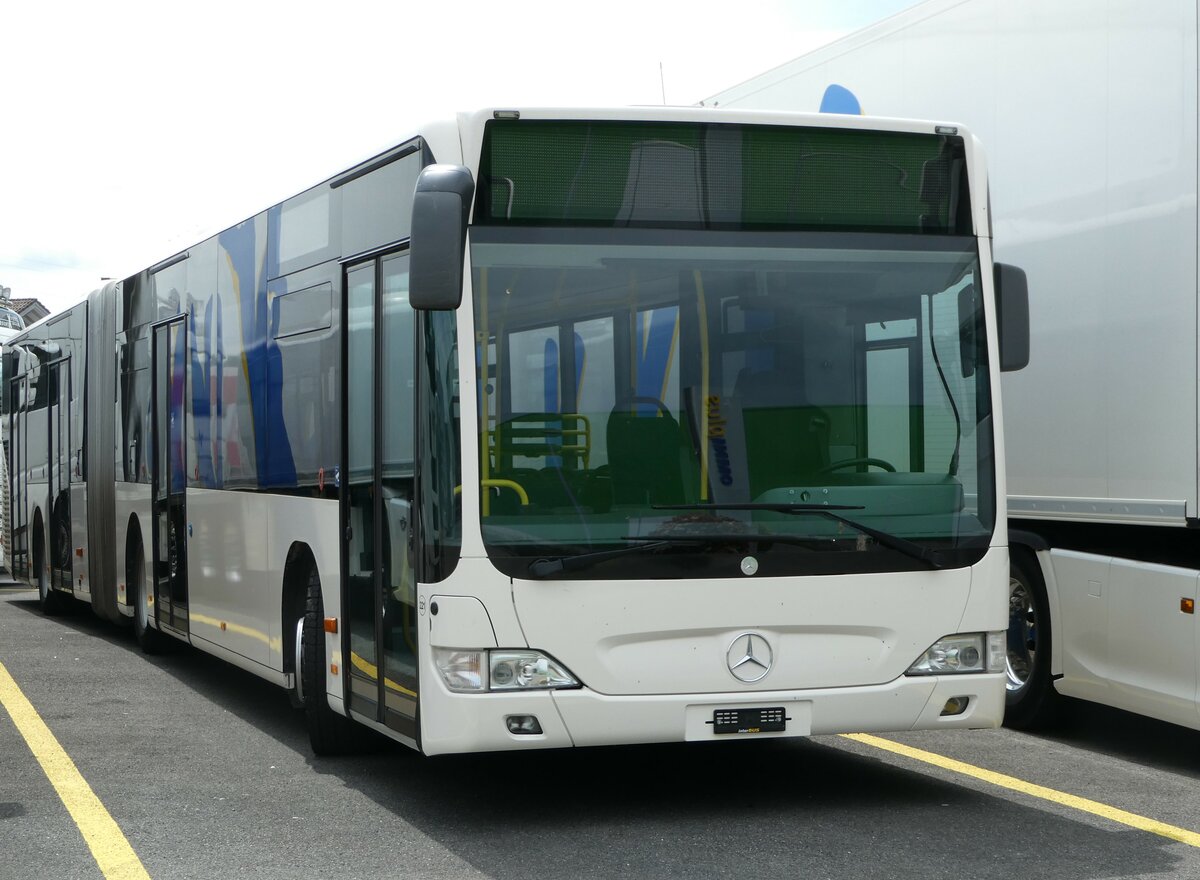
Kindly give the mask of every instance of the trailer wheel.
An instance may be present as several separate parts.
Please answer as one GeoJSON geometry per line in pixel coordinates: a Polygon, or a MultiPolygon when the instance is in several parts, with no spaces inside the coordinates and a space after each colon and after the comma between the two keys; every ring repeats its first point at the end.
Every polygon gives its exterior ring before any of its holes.
{"type": "Polygon", "coordinates": [[[1027,554],[1014,550],[1010,558],[1009,615],[1006,660],[1006,702],[1005,725],[1019,729],[1032,729],[1049,725],[1056,720],[1061,698],[1053,686],[1050,673],[1052,642],[1052,632],[1046,588],[1036,561],[1027,554]]]}
{"type": "Polygon", "coordinates": [[[332,711],[326,698],[324,613],[319,575],[314,566],[310,569],[305,612],[297,627],[300,634],[297,675],[300,680],[297,695],[303,700],[304,710],[311,746],[316,755],[327,756],[359,752],[362,739],[353,720],[332,711]]]}

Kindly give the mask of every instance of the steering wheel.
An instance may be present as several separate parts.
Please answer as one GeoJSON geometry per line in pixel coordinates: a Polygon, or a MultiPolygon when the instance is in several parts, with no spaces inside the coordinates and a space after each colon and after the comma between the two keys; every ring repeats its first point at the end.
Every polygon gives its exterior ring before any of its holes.
{"type": "Polygon", "coordinates": [[[877,467],[892,474],[896,472],[895,466],[885,460],[871,457],[856,457],[834,462],[819,469],[817,474],[826,474],[849,467],[865,466],[870,467],[877,467]]]}

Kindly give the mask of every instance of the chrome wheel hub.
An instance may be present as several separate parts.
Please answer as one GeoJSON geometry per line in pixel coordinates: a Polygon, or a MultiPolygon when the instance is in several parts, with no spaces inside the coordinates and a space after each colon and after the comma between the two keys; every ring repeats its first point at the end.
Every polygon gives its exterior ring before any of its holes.
{"type": "Polygon", "coordinates": [[[1009,612],[1009,622],[1007,636],[1006,669],[1006,687],[1011,692],[1019,691],[1028,684],[1035,662],[1037,647],[1037,622],[1032,593],[1028,586],[1015,578],[1010,577],[1009,612]]]}

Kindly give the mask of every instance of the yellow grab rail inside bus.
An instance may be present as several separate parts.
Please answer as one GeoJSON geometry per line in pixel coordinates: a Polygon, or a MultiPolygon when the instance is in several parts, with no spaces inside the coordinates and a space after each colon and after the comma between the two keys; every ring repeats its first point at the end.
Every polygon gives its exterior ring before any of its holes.
{"type": "MultiPolygon", "coordinates": [[[[522,506],[529,506],[529,498],[525,489],[518,483],[512,480],[502,479],[489,479],[480,480],[482,488],[507,488],[513,490],[518,496],[522,506]]],[[[454,488],[454,495],[461,495],[463,486],[459,485],[454,488]]]]}

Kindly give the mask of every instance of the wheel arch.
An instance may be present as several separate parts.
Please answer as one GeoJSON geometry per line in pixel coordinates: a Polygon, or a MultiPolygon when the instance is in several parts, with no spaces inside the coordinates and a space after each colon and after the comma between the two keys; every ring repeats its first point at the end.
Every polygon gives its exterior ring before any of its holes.
{"type": "Polygon", "coordinates": [[[48,537],[40,505],[34,505],[30,513],[31,532],[28,547],[29,557],[31,561],[30,566],[31,581],[35,586],[39,581],[40,577],[45,576],[46,554],[48,550],[48,537]]]}
{"type": "Polygon", "coordinates": [[[131,513],[127,521],[124,536],[124,547],[122,575],[125,586],[125,604],[132,607],[136,593],[135,587],[133,582],[135,574],[136,554],[141,553],[143,563],[146,563],[145,550],[145,543],[139,518],[136,513],[131,513]]]}
{"type": "Polygon", "coordinates": [[[1009,552],[1012,559],[1020,561],[1030,574],[1041,578],[1041,586],[1045,589],[1050,615],[1050,673],[1053,680],[1062,676],[1062,652],[1060,603],[1053,569],[1051,544],[1042,536],[1032,531],[1009,529],[1009,552]]]}
{"type": "Polygon", "coordinates": [[[296,622],[305,616],[310,574],[317,568],[315,555],[311,547],[304,541],[295,541],[290,545],[285,559],[281,590],[280,613],[280,631],[282,635],[282,670],[285,674],[298,672],[295,665],[296,645],[296,622]]]}

